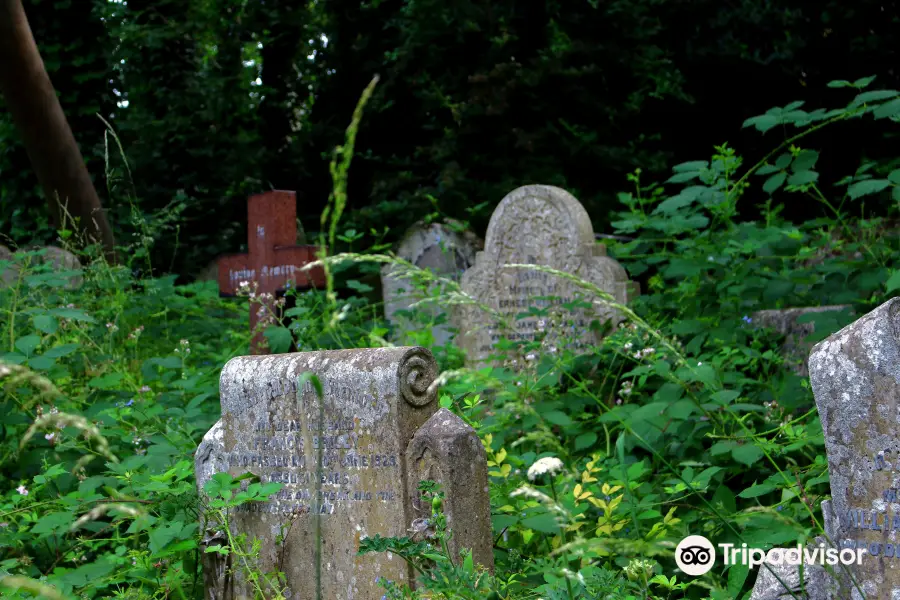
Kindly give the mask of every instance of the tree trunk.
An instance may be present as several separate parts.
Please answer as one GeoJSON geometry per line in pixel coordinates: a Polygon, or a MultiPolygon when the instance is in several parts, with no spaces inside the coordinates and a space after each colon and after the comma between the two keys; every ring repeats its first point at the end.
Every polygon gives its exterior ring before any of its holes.
{"type": "Polygon", "coordinates": [[[0,91],[21,135],[33,168],[47,199],[51,223],[58,228],[64,221],[65,210],[76,220],[76,233],[85,235],[88,242],[101,243],[108,261],[116,263],[115,242],[111,229],[76,142],[42,61],[20,0],[0,0],[0,91]]]}

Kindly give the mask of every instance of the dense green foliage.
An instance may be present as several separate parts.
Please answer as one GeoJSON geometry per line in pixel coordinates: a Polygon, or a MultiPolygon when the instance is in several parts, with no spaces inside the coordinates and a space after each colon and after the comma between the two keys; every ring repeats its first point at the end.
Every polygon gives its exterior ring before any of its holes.
{"type": "MultiPolygon", "coordinates": [[[[529,182],[560,185],[573,192],[588,208],[600,232],[608,226],[624,176],[637,167],[658,178],[668,165],[705,155],[724,133],[753,161],[769,149],[768,141],[736,134],[741,116],[761,112],[783,97],[799,97],[821,105],[827,81],[879,73],[884,87],[897,87],[897,3],[867,0],[851,3],[828,0],[811,8],[804,2],[616,0],[611,2],[453,2],[394,0],[311,2],[224,0],[107,1],[24,0],[40,50],[117,229],[128,230],[136,210],[148,221],[162,212],[182,215],[154,249],[157,269],[193,276],[219,253],[237,251],[246,242],[244,197],[250,192],[271,188],[298,190],[303,223],[312,231],[329,194],[328,151],[340,142],[346,121],[361,90],[377,72],[383,81],[369,107],[373,118],[362,125],[350,193],[353,227],[372,241],[371,228],[395,237],[436,203],[443,212],[484,227],[492,205],[514,187],[529,182]],[[126,169],[113,142],[109,146],[110,165],[104,165],[104,126],[93,114],[100,113],[119,134],[131,169],[126,169]]],[[[28,162],[6,115],[0,113],[0,233],[19,246],[52,239],[28,162]]],[[[817,140],[826,172],[867,159],[892,158],[891,143],[875,128],[837,129],[817,140]],[[865,145],[853,142],[860,130],[866,132],[865,145]]],[[[822,215],[803,204],[791,204],[786,215],[796,221],[822,215]]],[[[758,217],[753,201],[739,210],[746,217],[758,217]]]]}
{"type": "MultiPolygon", "coordinates": [[[[637,169],[628,178],[632,188],[620,193],[612,227],[633,239],[610,248],[631,273],[646,280],[645,292],[632,307],[620,307],[627,319],[588,354],[572,355],[536,340],[512,347],[524,369],[465,370],[454,348],[434,348],[445,377],[441,402],[474,426],[488,451],[497,569],[490,577],[464,557],[447,556],[437,489],[430,541],[375,538],[363,544],[362,552],[394,551],[421,571],[423,588],[434,598],[743,598],[756,575],[739,566],[687,579],[674,567],[673,546],[688,533],[766,548],[808,540],[822,532],[819,502],[829,494],[822,433],[808,383],[788,367],[773,333],[754,326],[752,312],[768,307],[848,303],[860,315],[900,290],[900,245],[891,226],[900,194],[900,172],[883,163],[851,164],[835,175],[822,175],[819,153],[807,144],[817,129],[890,130],[900,115],[900,91],[874,90],[873,78],[831,83],[832,98],[846,97],[840,108],[808,110],[798,101],[745,121],[746,129],[784,132],[784,141],[758,162],[746,163],[732,148],[720,145],[710,159],[677,164],[666,183],[652,183],[637,169]],[[782,217],[782,206],[798,199],[822,205],[825,216],[796,225],[782,217]],[[740,220],[742,205],[762,196],[759,220],[740,220]],[[878,217],[865,203],[891,206],[878,217]]],[[[217,414],[217,373],[228,357],[247,352],[246,303],[219,300],[211,283],[175,286],[175,277],[140,278],[133,269],[89,261],[80,290],[65,287],[71,273],[51,273],[31,252],[18,255],[21,269],[12,285],[1,290],[0,412],[0,583],[13,598],[30,592],[50,597],[200,598],[198,510],[190,455],[217,414]]],[[[432,346],[429,327],[390,332],[380,316],[381,308],[362,278],[385,257],[372,251],[331,255],[326,263],[346,297],[338,301],[332,289],[292,294],[291,323],[270,322],[266,334],[274,350],[377,346],[389,339],[432,346]]],[[[208,486],[213,511],[262,498],[274,490],[258,485],[234,496],[240,485],[224,475],[208,486]]],[[[347,171],[335,167],[335,186],[324,228],[338,229],[347,171]]],[[[824,337],[853,319],[849,312],[817,318],[817,337],[824,337]]],[[[253,540],[233,540],[213,550],[253,558],[253,540]]],[[[414,592],[385,580],[386,598],[415,598],[414,592]]],[[[357,236],[346,231],[326,240],[352,242],[357,236]]],[[[428,273],[410,274],[427,283],[428,273]]]]}

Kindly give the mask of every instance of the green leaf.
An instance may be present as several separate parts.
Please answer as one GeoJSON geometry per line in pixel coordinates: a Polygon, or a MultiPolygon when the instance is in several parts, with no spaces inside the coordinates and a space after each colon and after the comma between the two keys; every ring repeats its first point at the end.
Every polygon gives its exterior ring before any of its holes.
{"type": "Polygon", "coordinates": [[[264,331],[264,335],[268,342],[270,351],[274,354],[279,354],[289,352],[293,339],[291,333],[286,327],[276,326],[271,326],[264,331]]]}
{"type": "Polygon", "coordinates": [[[58,308],[47,311],[53,315],[61,318],[91,323],[97,322],[95,319],[80,309],[68,308],[58,308]]]}
{"type": "Polygon", "coordinates": [[[741,563],[733,564],[728,570],[727,585],[728,596],[732,598],[737,598],[749,574],[749,565],[741,563]]]}
{"type": "Polygon", "coordinates": [[[851,199],[857,199],[863,196],[873,194],[882,191],[890,185],[890,181],[885,179],[869,179],[852,184],[848,189],[848,193],[851,199]]]}
{"type": "Polygon", "coordinates": [[[896,169],[890,172],[888,176],[888,180],[892,183],[900,185],[900,169],[896,169]]]}
{"type": "Polygon", "coordinates": [[[892,100],[876,107],[873,111],[873,115],[875,119],[880,119],[892,117],[900,113],[900,98],[896,98],[892,100]]]}
{"type": "Polygon", "coordinates": [[[124,378],[124,374],[120,373],[109,373],[104,375],[93,378],[87,382],[88,387],[109,391],[114,391],[118,389],[120,383],[124,378]]]}
{"type": "Polygon", "coordinates": [[[785,169],[790,165],[794,158],[792,154],[787,152],[782,154],[777,158],[774,166],[779,169],[785,169]]]}
{"type": "Polygon", "coordinates": [[[491,518],[493,530],[498,533],[504,529],[513,525],[519,522],[519,516],[514,515],[499,514],[501,515],[493,515],[491,518]]]}
{"type": "Polygon", "coordinates": [[[851,87],[853,84],[846,80],[835,80],[827,83],[827,87],[832,88],[851,87]]]}
{"type": "Polygon", "coordinates": [[[149,549],[154,555],[158,552],[174,539],[179,536],[184,528],[183,522],[175,521],[153,529],[149,533],[149,549]]]}
{"type": "Polygon", "coordinates": [[[580,435],[575,438],[574,443],[575,450],[579,451],[593,446],[596,442],[598,438],[597,434],[594,432],[588,432],[580,435]]]}
{"type": "Polygon", "coordinates": [[[561,411],[557,410],[553,410],[545,413],[541,413],[541,417],[553,424],[561,426],[569,426],[573,424],[572,419],[567,415],[561,411]]]}
{"type": "Polygon", "coordinates": [[[778,125],[780,121],[780,117],[770,114],[769,114],[748,118],[743,124],[743,128],[754,126],[759,131],[764,133],[778,125]]]}
{"type": "Polygon", "coordinates": [[[738,497],[750,499],[758,497],[774,491],[776,487],[770,484],[755,484],[739,493],[738,497]]]}
{"type": "Polygon", "coordinates": [[[869,76],[867,77],[860,78],[853,82],[852,86],[859,88],[864,88],[869,86],[876,78],[876,76],[869,76]]]}
{"type": "Polygon", "coordinates": [[[819,153],[812,150],[802,150],[793,162],[791,169],[796,173],[813,169],[819,157],[819,153]]]}
{"type": "Polygon", "coordinates": [[[769,177],[763,185],[763,189],[766,193],[771,194],[778,190],[784,183],[787,177],[787,174],[783,172],[779,172],[769,177]]]}
{"type": "Polygon", "coordinates": [[[66,356],[76,351],[81,345],[73,342],[72,344],[65,344],[53,347],[43,353],[42,356],[49,358],[58,358],[66,356]]]}
{"type": "Polygon", "coordinates": [[[56,363],[55,359],[44,356],[36,356],[38,357],[33,357],[28,360],[28,366],[35,370],[42,371],[47,371],[53,368],[56,363]]]}
{"type": "Polygon", "coordinates": [[[692,400],[681,400],[670,406],[666,411],[667,414],[674,419],[685,419],[698,409],[692,400]]]}
{"type": "Polygon", "coordinates": [[[30,356],[40,343],[41,339],[38,335],[28,335],[17,339],[14,344],[15,348],[27,356],[30,356]]]}
{"type": "Polygon", "coordinates": [[[545,512],[541,514],[523,519],[520,524],[524,527],[548,534],[557,534],[560,532],[560,528],[554,516],[550,513],[545,512]]]}
{"type": "Polygon", "coordinates": [[[735,390],[721,390],[711,395],[711,400],[716,403],[722,405],[726,405],[733,401],[740,396],[740,392],[735,390]]]}
{"type": "Polygon", "coordinates": [[[700,160],[696,161],[691,161],[679,164],[672,167],[672,171],[675,173],[690,171],[698,171],[702,169],[708,168],[708,162],[704,160],[700,160]]]}
{"type": "Polygon", "coordinates": [[[736,447],[732,451],[732,456],[737,461],[748,466],[752,465],[764,456],[764,452],[757,446],[751,443],[745,443],[736,447]]]}
{"type": "Polygon", "coordinates": [[[855,97],[850,104],[851,107],[855,107],[875,101],[884,100],[897,97],[900,93],[894,90],[871,90],[873,91],[864,92],[855,97]]]}
{"type": "Polygon", "coordinates": [[[896,290],[900,288],[900,270],[894,270],[890,276],[885,283],[886,291],[887,293],[891,293],[896,290]]]}
{"type": "Polygon", "coordinates": [[[55,333],[58,329],[58,321],[50,315],[38,315],[33,318],[33,324],[35,328],[44,333],[51,334],[55,333]]]}
{"type": "Polygon", "coordinates": [[[790,176],[788,180],[788,185],[795,186],[809,185],[815,183],[818,179],[818,173],[810,170],[808,171],[799,171],[790,176]]]}
{"type": "Polygon", "coordinates": [[[31,533],[38,534],[43,534],[62,533],[68,530],[75,519],[73,513],[69,512],[52,512],[42,516],[31,529],[31,533]]]}

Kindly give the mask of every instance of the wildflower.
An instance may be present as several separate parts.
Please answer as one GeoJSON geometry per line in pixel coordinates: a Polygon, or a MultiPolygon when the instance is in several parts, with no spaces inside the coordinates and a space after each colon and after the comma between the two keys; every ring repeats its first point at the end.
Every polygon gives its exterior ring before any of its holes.
{"type": "Polygon", "coordinates": [[[624,349],[627,351],[631,349],[633,345],[632,342],[626,342],[624,345],[624,349]]]}
{"type": "Polygon", "coordinates": [[[134,399],[130,399],[129,401],[125,403],[124,407],[129,407],[133,405],[134,403],[134,399]]]}
{"type": "Polygon", "coordinates": [[[119,328],[114,324],[115,323],[109,322],[105,324],[109,332],[112,333],[116,332],[119,328]]]}
{"type": "Polygon", "coordinates": [[[66,305],[66,308],[71,309],[72,309],[76,308],[75,304],[74,304],[71,303],[66,305]]]}
{"type": "Polygon", "coordinates": [[[7,527],[9,526],[9,523],[7,522],[0,522],[0,528],[7,527]]]}
{"type": "Polygon", "coordinates": [[[563,464],[561,460],[555,457],[545,457],[536,461],[527,471],[527,476],[529,480],[534,481],[538,476],[549,473],[550,475],[554,475],[563,469],[563,464]]]}
{"type": "Polygon", "coordinates": [[[55,407],[51,407],[49,413],[52,415],[58,414],[59,410],[54,406],[55,407]]]}
{"type": "Polygon", "coordinates": [[[621,398],[617,398],[616,400],[616,404],[619,405],[621,405],[623,402],[621,398]]]}
{"type": "Polygon", "coordinates": [[[651,348],[645,348],[642,352],[643,356],[647,356],[652,354],[655,352],[655,348],[649,347],[651,348]]]}
{"type": "Polygon", "coordinates": [[[150,387],[146,385],[145,385],[141,387],[139,391],[141,393],[145,393],[150,392],[152,391],[150,387]]]}
{"type": "Polygon", "coordinates": [[[52,443],[56,436],[57,435],[53,432],[45,434],[44,438],[52,443]]]}
{"type": "Polygon", "coordinates": [[[137,340],[140,336],[144,329],[144,326],[139,326],[130,333],[128,337],[133,340],[137,340]]]}
{"type": "Polygon", "coordinates": [[[702,362],[698,362],[697,364],[698,368],[700,365],[701,367],[703,363],[702,362]]]}
{"type": "Polygon", "coordinates": [[[781,512],[783,510],[783,506],[781,505],[780,505],[776,507],[776,511],[781,512]]]}
{"type": "Polygon", "coordinates": [[[19,494],[23,496],[26,496],[30,493],[24,485],[20,485],[20,486],[16,488],[16,490],[19,494]]]}
{"type": "Polygon", "coordinates": [[[745,316],[742,317],[742,321],[745,323],[749,324],[752,323],[753,319],[750,317],[745,315],[745,316]]]}
{"type": "Polygon", "coordinates": [[[640,360],[643,356],[641,351],[636,351],[633,356],[635,359],[640,360]]]}
{"type": "Polygon", "coordinates": [[[536,359],[537,357],[538,356],[534,353],[530,353],[524,358],[528,361],[532,361],[536,359]]]}

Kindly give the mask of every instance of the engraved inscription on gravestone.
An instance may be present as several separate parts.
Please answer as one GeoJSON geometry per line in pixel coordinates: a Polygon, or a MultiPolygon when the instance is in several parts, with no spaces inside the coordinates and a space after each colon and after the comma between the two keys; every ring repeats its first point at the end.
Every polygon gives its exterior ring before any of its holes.
{"type": "Polygon", "coordinates": [[[900,486],[900,435],[898,431],[898,414],[900,394],[900,299],[895,297],[815,346],[809,358],[810,379],[825,437],[832,496],[830,515],[826,520],[826,531],[840,548],[866,548],[861,564],[847,567],[857,582],[853,584],[847,572],[840,572],[840,598],[861,598],[860,590],[869,598],[900,598],[900,504],[897,497],[900,486]]]}
{"type": "MultiPolygon", "coordinates": [[[[406,489],[405,449],[416,431],[437,409],[434,391],[428,389],[438,372],[433,357],[426,349],[404,347],[299,353],[269,356],[246,356],[230,360],[221,375],[221,455],[229,473],[236,476],[249,471],[265,482],[282,482],[283,488],[268,502],[242,505],[232,517],[232,530],[263,541],[260,554],[262,571],[277,568],[285,572],[293,599],[316,598],[316,563],[320,559],[322,599],[379,598],[384,591],[375,583],[378,576],[409,582],[411,576],[404,561],[374,555],[356,556],[361,537],[404,536],[413,517],[406,489]],[[321,403],[311,383],[298,384],[305,373],[314,373],[322,383],[324,398],[321,403]],[[318,449],[322,449],[322,471],[317,475],[318,449]],[[321,546],[316,542],[316,520],[321,532],[321,546]],[[275,541],[285,531],[283,545],[275,541]]],[[[239,577],[231,590],[207,596],[226,599],[245,597],[247,593],[239,577]]]]}
{"type": "Polygon", "coordinates": [[[465,305],[458,308],[459,346],[465,350],[470,363],[483,363],[494,351],[494,345],[502,338],[515,341],[532,340],[539,334],[545,335],[545,342],[558,346],[566,340],[577,349],[597,342],[596,335],[588,329],[591,321],[621,320],[619,314],[610,307],[595,303],[572,311],[559,311],[564,318],[555,321],[538,315],[520,319],[516,317],[532,308],[545,309],[571,303],[580,299],[590,303],[593,299],[586,290],[565,279],[544,272],[519,268],[500,268],[505,264],[527,264],[542,265],[566,272],[596,285],[621,304],[627,304],[638,292],[621,265],[605,255],[605,247],[596,243],[592,225],[582,205],[568,192],[552,186],[527,185],[510,192],[500,203],[492,215],[487,231],[484,251],[477,254],[475,265],[463,274],[461,288],[476,300],[501,313],[509,323],[509,329],[503,328],[488,312],[477,306],[465,305]]]}

